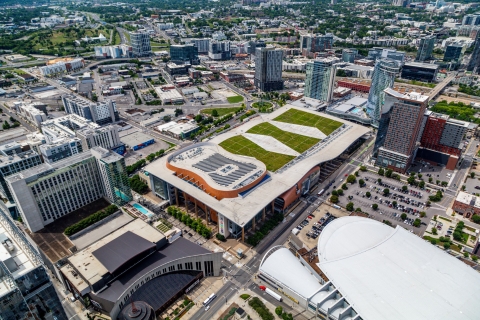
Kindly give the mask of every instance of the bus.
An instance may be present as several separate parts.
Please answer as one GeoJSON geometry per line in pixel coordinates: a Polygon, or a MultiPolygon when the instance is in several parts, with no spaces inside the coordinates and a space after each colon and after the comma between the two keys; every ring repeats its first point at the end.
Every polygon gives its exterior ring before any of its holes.
{"type": "Polygon", "coordinates": [[[320,190],[317,194],[319,196],[320,196],[324,193],[325,189],[320,190]]]}
{"type": "Polygon", "coordinates": [[[203,302],[203,306],[206,306],[213,301],[216,297],[217,296],[213,293],[203,302]]]}

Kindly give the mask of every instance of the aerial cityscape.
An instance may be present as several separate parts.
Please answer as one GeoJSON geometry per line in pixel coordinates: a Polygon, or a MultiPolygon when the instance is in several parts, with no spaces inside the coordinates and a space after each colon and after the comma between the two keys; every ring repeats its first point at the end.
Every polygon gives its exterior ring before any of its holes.
{"type": "Polygon", "coordinates": [[[348,0],[156,0],[130,1],[0,0],[0,320],[231,320],[235,319],[284,320],[480,320],[480,14],[480,2],[390,0],[359,2],[348,0]]]}

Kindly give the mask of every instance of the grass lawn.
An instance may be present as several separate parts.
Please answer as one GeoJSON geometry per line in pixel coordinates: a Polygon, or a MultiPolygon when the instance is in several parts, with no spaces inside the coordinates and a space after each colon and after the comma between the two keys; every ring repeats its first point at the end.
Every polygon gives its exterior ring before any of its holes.
{"type": "Polygon", "coordinates": [[[267,122],[264,122],[253,127],[247,131],[247,133],[258,134],[263,135],[270,136],[274,138],[296,151],[302,153],[321,140],[319,139],[284,131],[267,122]]]}
{"type": "Polygon", "coordinates": [[[462,233],[462,242],[467,243],[469,238],[469,235],[465,233],[462,233]]]}
{"type": "Polygon", "coordinates": [[[275,171],[277,170],[290,161],[296,157],[268,151],[264,149],[242,136],[235,136],[221,142],[219,145],[227,151],[236,154],[243,155],[253,157],[262,162],[266,165],[267,170],[271,171],[275,171]]]}
{"type": "Polygon", "coordinates": [[[227,97],[227,101],[232,104],[234,103],[238,103],[243,101],[245,99],[241,96],[237,95],[235,96],[227,97]]]}
{"type": "Polygon", "coordinates": [[[342,125],[342,123],[328,118],[323,117],[310,113],[295,109],[290,109],[283,113],[273,120],[277,121],[295,124],[300,125],[308,126],[317,128],[325,134],[328,135],[334,131],[342,125]]]}
{"type": "Polygon", "coordinates": [[[113,45],[117,45],[121,44],[121,40],[120,35],[118,32],[118,31],[115,30],[114,33],[113,45]]]}
{"type": "Polygon", "coordinates": [[[477,229],[467,226],[465,226],[465,229],[469,230],[471,232],[475,233],[475,230],[477,229]]]}
{"type": "Polygon", "coordinates": [[[440,216],[438,216],[438,219],[441,219],[446,221],[451,222],[451,220],[447,218],[440,216]]]}
{"type": "Polygon", "coordinates": [[[200,111],[201,113],[211,115],[213,110],[217,110],[219,118],[220,117],[230,113],[234,113],[243,108],[239,107],[233,107],[231,108],[211,108],[203,109],[200,111]]]}

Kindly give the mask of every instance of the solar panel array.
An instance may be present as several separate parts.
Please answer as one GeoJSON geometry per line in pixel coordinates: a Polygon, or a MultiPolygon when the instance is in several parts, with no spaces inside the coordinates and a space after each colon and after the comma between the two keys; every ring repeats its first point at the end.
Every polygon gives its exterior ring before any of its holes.
{"type": "Polygon", "coordinates": [[[255,164],[244,163],[232,160],[220,154],[216,153],[201,161],[193,165],[193,167],[208,173],[217,184],[224,186],[228,186],[237,180],[245,176],[256,169],[258,168],[255,164]],[[227,165],[234,165],[238,167],[238,169],[233,170],[225,175],[221,175],[215,172],[220,168],[227,165]]]}

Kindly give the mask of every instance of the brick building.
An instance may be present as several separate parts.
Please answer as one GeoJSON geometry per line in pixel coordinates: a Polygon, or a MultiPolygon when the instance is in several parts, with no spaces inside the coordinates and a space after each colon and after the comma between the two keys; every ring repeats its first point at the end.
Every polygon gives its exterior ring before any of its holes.
{"type": "Polygon", "coordinates": [[[361,92],[368,93],[370,89],[370,83],[369,81],[355,80],[346,79],[344,80],[339,80],[337,83],[338,87],[342,87],[351,89],[355,91],[359,91],[361,92]]]}
{"type": "Polygon", "coordinates": [[[471,218],[471,216],[475,214],[480,215],[480,197],[475,196],[462,191],[460,191],[456,198],[452,207],[453,210],[462,215],[466,218],[471,218]]]}

